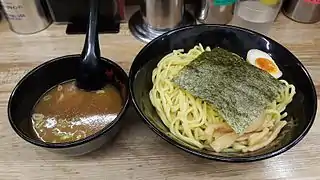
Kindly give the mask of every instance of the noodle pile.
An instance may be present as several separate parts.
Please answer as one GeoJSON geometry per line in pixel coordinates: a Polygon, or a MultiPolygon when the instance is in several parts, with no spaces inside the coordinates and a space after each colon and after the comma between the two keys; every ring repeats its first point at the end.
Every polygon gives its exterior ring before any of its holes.
{"type": "Polygon", "coordinates": [[[274,140],[278,135],[281,130],[287,123],[283,118],[287,117],[287,113],[283,111],[291,101],[295,93],[295,87],[284,80],[280,80],[286,87],[284,91],[279,94],[275,101],[268,106],[262,118],[256,121],[248,128],[244,134],[240,135],[236,134],[224,120],[213,108],[210,104],[200,99],[193,96],[180,88],[170,81],[185,66],[200,55],[203,51],[212,51],[208,46],[205,50],[200,44],[186,53],[181,50],[175,50],[171,53],[167,55],[161,60],[153,71],[152,76],[153,87],[150,92],[150,100],[164,124],[168,127],[173,135],[187,143],[202,149],[211,150],[217,152],[243,152],[254,151],[263,148],[274,140]]]}

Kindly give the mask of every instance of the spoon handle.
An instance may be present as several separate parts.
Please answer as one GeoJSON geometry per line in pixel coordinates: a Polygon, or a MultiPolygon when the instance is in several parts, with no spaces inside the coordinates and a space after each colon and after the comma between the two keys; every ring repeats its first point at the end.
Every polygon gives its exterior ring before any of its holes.
{"type": "Polygon", "coordinates": [[[99,35],[97,31],[98,25],[99,4],[99,2],[101,0],[89,0],[90,4],[89,20],[91,20],[88,23],[87,35],[86,35],[84,47],[82,51],[82,55],[83,59],[88,59],[87,56],[93,55],[99,59],[100,59],[100,54],[99,39],[98,37],[99,35]]]}
{"type": "Polygon", "coordinates": [[[79,63],[78,70],[77,68],[76,83],[78,88],[83,89],[88,91],[95,90],[102,88],[106,84],[105,80],[104,69],[100,55],[98,27],[99,4],[100,0],[89,0],[90,4],[90,11],[89,16],[88,27],[84,45],[79,63]]]}

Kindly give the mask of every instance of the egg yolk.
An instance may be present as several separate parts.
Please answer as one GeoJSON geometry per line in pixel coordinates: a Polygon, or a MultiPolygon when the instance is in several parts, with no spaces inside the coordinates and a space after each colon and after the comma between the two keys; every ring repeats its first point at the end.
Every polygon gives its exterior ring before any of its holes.
{"type": "Polygon", "coordinates": [[[256,65],[260,68],[268,72],[277,72],[277,68],[275,64],[271,61],[269,59],[263,58],[257,58],[256,61],[256,65]]]}

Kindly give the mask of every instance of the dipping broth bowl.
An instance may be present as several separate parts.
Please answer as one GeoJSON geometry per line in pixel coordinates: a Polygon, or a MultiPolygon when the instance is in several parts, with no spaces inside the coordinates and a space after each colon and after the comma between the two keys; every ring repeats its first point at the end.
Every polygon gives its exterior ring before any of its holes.
{"type": "Polygon", "coordinates": [[[173,30],[162,35],[147,44],[139,53],[134,60],[129,73],[130,92],[136,109],[138,113],[146,124],[158,135],[171,144],[185,151],[198,156],[214,160],[233,162],[247,162],[267,159],[285,152],[297,144],[307,134],[313,123],[315,118],[317,107],[317,101],[315,87],[309,74],[301,62],[287,49],[275,41],[261,34],[246,29],[225,25],[193,25],[173,30]],[[208,46],[212,49],[215,47],[220,47],[237,54],[246,59],[247,52],[251,49],[259,49],[270,54],[283,73],[283,78],[296,87],[296,93],[291,103],[287,106],[286,111],[289,115],[285,118],[292,126],[285,126],[282,130],[277,138],[269,145],[259,150],[248,153],[218,153],[197,148],[181,141],[175,137],[163,123],[152,105],[149,97],[149,93],[152,88],[152,71],[156,68],[159,61],[166,55],[177,49],[184,49],[186,52],[201,43],[204,48],[208,46]]]}
{"type": "Polygon", "coordinates": [[[117,117],[112,122],[108,124],[101,130],[92,135],[74,142],[62,143],[47,143],[40,140],[35,133],[32,125],[31,114],[34,106],[40,97],[51,88],[65,81],[75,79],[77,67],[81,55],[71,55],[57,58],[44,63],[35,68],[25,75],[18,83],[11,94],[8,105],[8,115],[9,121],[14,131],[23,139],[30,143],[56,153],[64,154],[70,156],[82,155],[95,150],[111,140],[119,130],[124,119],[123,117],[128,107],[129,103],[128,77],[125,71],[115,63],[102,57],[103,63],[102,64],[106,70],[105,76],[106,74],[109,83],[115,86],[120,92],[123,102],[123,106],[117,117]]]}

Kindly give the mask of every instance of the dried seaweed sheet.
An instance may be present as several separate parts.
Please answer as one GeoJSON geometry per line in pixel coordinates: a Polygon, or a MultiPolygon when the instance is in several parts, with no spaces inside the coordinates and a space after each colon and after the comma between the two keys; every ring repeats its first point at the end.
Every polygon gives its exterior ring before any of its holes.
{"type": "Polygon", "coordinates": [[[266,106],[275,100],[275,99],[283,89],[284,85],[278,80],[273,77],[266,72],[248,63],[242,58],[239,56],[221,48],[214,48],[212,51],[203,53],[183,68],[173,80],[179,87],[185,90],[194,96],[206,101],[209,102],[226,121],[237,134],[242,134],[249,125],[260,117],[265,110],[266,106]]]}

